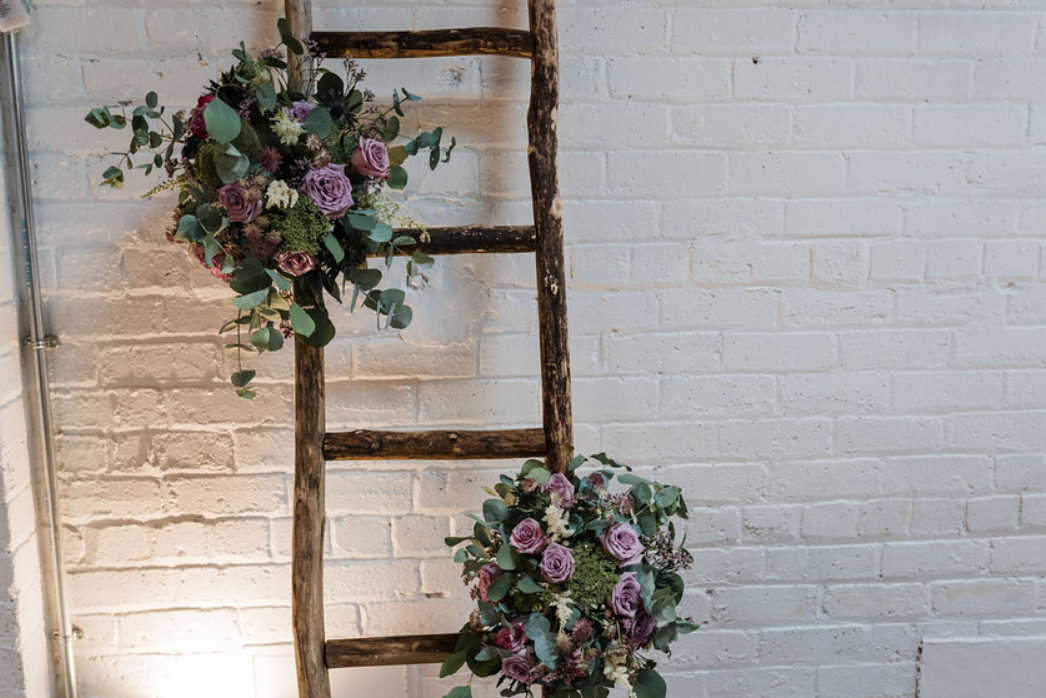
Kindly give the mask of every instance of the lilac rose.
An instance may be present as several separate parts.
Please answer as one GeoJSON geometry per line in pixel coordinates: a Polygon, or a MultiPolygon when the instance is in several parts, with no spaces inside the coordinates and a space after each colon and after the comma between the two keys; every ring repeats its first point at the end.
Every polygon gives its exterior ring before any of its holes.
{"type": "Polygon", "coordinates": [[[360,138],[357,150],[353,154],[351,160],[353,171],[366,176],[383,178],[387,176],[390,166],[390,162],[387,148],[384,142],[379,139],[360,138]]]}
{"type": "Polygon", "coordinates": [[[551,583],[563,583],[573,576],[575,568],[575,562],[572,550],[557,543],[552,543],[544,552],[539,568],[545,580],[551,583]]]}
{"type": "Polygon", "coordinates": [[[285,108],[284,111],[293,119],[299,123],[304,123],[309,114],[316,106],[304,101],[295,101],[289,110],[285,108]]]}
{"type": "Polygon", "coordinates": [[[345,173],[345,164],[329,164],[324,167],[310,170],[303,178],[300,190],[309,197],[324,215],[334,218],[341,218],[354,203],[352,195],[352,185],[345,173]]]}
{"type": "Polygon", "coordinates": [[[284,251],[276,256],[276,260],[280,269],[293,276],[301,276],[312,270],[316,264],[316,260],[314,256],[306,252],[301,251],[297,252],[288,252],[284,251]]]}
{"type": "Polygon", "coordinates": [[[540,525],[534,518],[527,518],[515,526],[510,536],[510,543],[516,548],[518,552],[525,554],[535,554],[541,551],[545,546],[545,537],[540,525]]]}
{"type": "Polygon", "coordinates": [[[641,561],[644,549],[637,535],[630,525],[622,523],[615,523],[606,529],[600,536],[600,540],[605,550],[623,567],[637,564],[641,561]]]}
{"type": "Polygon", "coordinates": [[[575,497],[575,490],[574,486],[568,478],[561,473],[553,473],[545,489],[545,493],[549,495],[553,503],[564,508],[569,508],[574,505],[575,497]]]}
{"type": "Polygon", "coordinates": [[[511,679],[530,685],[534,680],[532,675],[535,667],[535,659],[532,652],[523,653],[518,653],[502,659],[501,670],[504,675],[511,679]]]}
{"type": "Polygon", "coordinates": [[[623,574],[613,590],[611,596],[611,608],[616,614],[629,618],[634,618],[640,609],[640,586],[635,572],[629,572],[623,574]]]}
{"type": "Polygon", "coordinates": [[[217,194],[218,201],[226,210],[229,221],[234,222],[247,223],[253,221],[262,210],[263,203],[260,191],[256,191],[252,188],[245,187],[241,182],[233,182],[218,189],[217,194]]]}

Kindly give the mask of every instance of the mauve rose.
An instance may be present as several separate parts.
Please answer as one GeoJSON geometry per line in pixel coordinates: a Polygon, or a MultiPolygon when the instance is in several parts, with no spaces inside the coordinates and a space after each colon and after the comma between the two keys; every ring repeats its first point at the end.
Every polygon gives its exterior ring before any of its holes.
{"type": "Polygon", "coordinates": [[[616,614],[633,619],[640,608],[640,587],[636,573],[630,572],[622,575],[611,594],[611,608],[616,614]]]}
{"type": "Polygon", "coordinates": [[[633,647],[637,649],[645,645],[653,634],[656,627],[656,620],[650,615],[644,611],[638,611],[633,619],[625,622],[625,628],[629,644],[633,647]]]}
{"type": "Polygon", "coordinates": [[[549,495],[553,503],[565,508],[569,508],[574,505],[575,497],[575,489],[573,485],[567,477],[561,473],[554,473],[545,488],[545,493],[549,495]]]}
{"type": "Polygon", "coordinates": [[[209,138],[203,113],[207,105],[216,98],[214,95],[203,95],[199,97],[197,104],[191,112],[189,122],[189,128],[193,135],[201,139],[209,138]]]}
{"type": "Polygon", "coordinates": [[[316,260],[314,256],[306,252],[301,251],[297,252],[283,252],[276,256],[276,260],[280,269],[293,276],[301,276],[312,270],[316,264],[316,260]]]}
{"type": "Polygon", "coordinates": [[[495,637],[494,644],[499,647],[510,651],[515,654],[520,652],[525,648],[526,640],[523,623],[517,620],[512,622],[512,628],[501,628],[497,633],[495,637]]]}
{"type": "Polygon", "coordinates": [[[552,543],[544,552],[539,568],[546,581],[553,583],[563,583],[573,576],[575,569],[575,563],[572,550],[557,543],[552,543]]]}
{"type": "Polygon", "coordinates": [[[635,532],[628,524],[616,523],[606,529],[599,538],[605,550],[624,567],[637,564],[641,561],[644,549],[635,532]]]}
{"type": "Polygon", "coordinates": [[[338,218],[344,215],[354,202],[352,196],[352,185],[345,173],[345,165],[330,164],[325,167],[310,170],[303,178],[300,190],[308,196],[324,215],[334,218],[338,218]]]}
{"type": "Polygon", "coordinates": [[[497,565],[490,563],[485,565],[480,569],[478,587],[480,597],[482,601],[489,602],[488,591],[489,587],[503,572],[497,565]]]}
{"type": "Polygon", "coordinates": [[[304,123],[309,114],[315,107],[315,106],[305,101],[295,101],[289,110],[285,108],[284,111],[288,113],[291,118],[300,123],[304,123]]]}
{"type": "Polygon", "coordinates": [[[518,552],[526,554],[535,554],[541,551],[545,545],[545,538],[540,525],[534,518],[527,518],[516,525],[511,534],[510,539],[510,543],[516,548],[518,552]]]}
{"type": "Polygon", "coordinates": [[[532,674],[535,664],[534,655],[529,651],[525,653],[518,653],[502,659],[501,670],[503,674],[511,679],[530,685],[533,681],[532,674]]]}
{"type": "Polygon", "coordinates": [[[245,223],[253,221],[262,210],[263,203],[261,195],[246,188],[239,182],[233,182],[218,189],[217,196],[219,202],[226,210],[229,221],[245,223]]]}
{"type": "Polygon", "coordinates": [[[390,166],[389,156],[385,143],[378,139],[360,138],[357,150],[353,154],[351,160],[352,167],[354,171],[365,176],[378,177],[386,177],[390,166]]]}

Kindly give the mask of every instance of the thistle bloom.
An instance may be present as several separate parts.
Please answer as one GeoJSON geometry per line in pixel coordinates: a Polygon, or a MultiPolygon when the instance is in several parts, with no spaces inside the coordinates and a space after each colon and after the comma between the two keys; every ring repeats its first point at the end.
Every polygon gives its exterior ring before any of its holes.
{"type": "Polygon", "coordinates": [[[525,554],[535,554],[541,551],[545,546],[546,542],[544,534],[539,523],[534,519],[528,517],[515,526],[510,537],[510,543],[519,552],[525,554]]]}
{"type": "Polygon", "coordinates": [[[268,146],[259,153],[259,163],[261,167],[271,173],[275,173],[279,168],[282,163],[282,156],[277,149],[272,146],[268,146]]]}

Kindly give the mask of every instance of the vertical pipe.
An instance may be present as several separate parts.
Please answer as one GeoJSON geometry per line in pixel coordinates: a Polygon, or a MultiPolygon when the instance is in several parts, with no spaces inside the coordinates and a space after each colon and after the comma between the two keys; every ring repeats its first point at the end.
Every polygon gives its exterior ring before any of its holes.
{"type": "Polygon", "coordinates": [[[47,524],[51,589],[54,612],[52,637],[60,642],[57,670],[61,686],[61,694],[66,698],[76,698],[77,691],[73,645],[78,632],[72,625],[64,560],[56,449],[54,439],[47,350],[57,342],[45,332],[43,308],[38,283],[39,278],[25,117],[23,106],[17,32],[5,34],[5,65],[3,98],[0,102],[0,108],[9,146],[13,149],[11,163],[16,176],[13,185],[11,208],[17,231],[12,230],[13,248],[20,248],[23,256],[23,291],[29,318],[26,344],[35,382],[34,410],[37,433],[37,455],[42,465],[43,500],[47,524]]]}
{"type": "Polygon", "coordinates": [[[570,373],[562,212],[557,169],[557,125],[559,82],[557,32],[554,0],[529,0],[530,29],[533,36],[533,48],[530,104],[528,113],[529,161],[534,219],[537,233],[536,257],[543,414],[548,464],[553,471],[565,472],[572,454],[573,440],[570,373]]]}

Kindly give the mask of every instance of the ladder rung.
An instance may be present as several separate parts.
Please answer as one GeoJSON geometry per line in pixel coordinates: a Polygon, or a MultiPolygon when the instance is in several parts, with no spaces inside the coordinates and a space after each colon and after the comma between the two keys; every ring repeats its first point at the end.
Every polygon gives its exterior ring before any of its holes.
{"type": "Polygon", "coordinates": [[[327,640],[325,649],[327,668],[342,668],[440,663],[448,656],[454,653],[459,633],[449,634],[417,635],[377,638],[327,640]]]}
{"type": "Polygon", "coordinates": [[[319,46],[319,51],[330,57],[343,58],[409,58],[472,55],[496,55],[531,58],[533,49],[533,39],[530,31],[487,27],[413,31],[351,32],[314,32],[311,37],[319,46]]]}
{"type": "Polygon", "coordinates": [[[394,229],[395,236],[409,236],[419,241],[417,245],[397,246],[395,250],[396,254],[409,256],[416,248],[431,255],[486,253],[533,253],[536,248],[536,231],[534,226],[459,226],[428,228],[429,241],[420,241],[421,233],[417,229],[403,228],[394,229]]]}
{"type": "Polygon", "coordinates": [[[544,430],[540,428],[523,429],[459,431],[419,431],[409,432],[362,430],[328,433],[324,437],[323,452],[326,460],[353,460],[470,459],[531,457],[545,456],[546,447],[544,430]]]}

